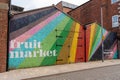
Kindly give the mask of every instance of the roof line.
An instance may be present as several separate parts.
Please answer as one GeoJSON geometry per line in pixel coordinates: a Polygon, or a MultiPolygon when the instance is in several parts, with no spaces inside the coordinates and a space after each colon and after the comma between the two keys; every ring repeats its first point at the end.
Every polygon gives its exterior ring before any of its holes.
{"type": "Polygon", "coordinates": [[[68,16],[81,25],[79,21],[73,17],[68,14],[64,12],[58,8],[57,7],[56,5],[53,5],[54,7],[63,13],[68,16]]]}
{"type": "Polygon", "coordinates": [[[21,7],[19,8],[23,8],[25,7],[19,6],[13,4],[10,6],[21,7]]]}
{"type": "Polygon", "coordinates": [[[73,11],[82,6],[87,4],[93,0],[91,0],[75,8],[68,12],[69,13],[73,11]]]}
{"type": "Polygon", "coordinates": [[[75,4],[64,1],[60,1],[62,2],[70,4],[75,6],[79,6],[77,5],[75,5],[75,4]]]}
{"type": "Polygon", "coordinates": [[[25,11],[18,13],[12,15],[17,15],[27,13],[34,11],[35,11],[47,8],[52,7],[53,7],[53,5],[51,6],[44,7],[42,8],[34,9],[26,11],[25,11]]]}
{"type": "Polygon", "coordinates": [[[62,0],[56,4],[57,5],[60,3],[62,3],[62,0]]]}
{"type": "Polygon", "coordinates": [[[51,6],[40,8],[27,11],[15,14],[13,15],[17,15],[27,13],[34,11],[40,10],[43,9],[51,7],[55,7],[55,8],[69,17],[72,18],[72,19],[80,24],[80,22],[73,17],[59,9],[58,7],[57,9],[57,6],[53,4],[52,6],[51,6]]]}

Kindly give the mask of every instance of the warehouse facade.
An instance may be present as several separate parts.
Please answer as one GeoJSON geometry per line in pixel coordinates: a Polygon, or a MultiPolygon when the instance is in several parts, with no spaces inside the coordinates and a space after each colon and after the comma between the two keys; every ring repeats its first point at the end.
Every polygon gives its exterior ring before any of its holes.
{"type": "Polygon", "coordinates": [[[109,55],[105,55],[105,59],[118,59],[117,43],[116,34],[111,32],[109,32],[101,27],[100,26],[100,25],[96,23],[92,23],[89,26],[87,31],[85,31],[83,26],[80,25],[77,21],[66,14],[62,12],[54,6],[49,6],[51,7],[47,7],[35,10],[25,12],[17,14],[12,17],[10,21],[10,40],[9,53],[8,68],[11,69],[25,68],[34,67],[44,66],[60,64],[64,64],[81,62],[90,61],[101,60],[102,58],[102,51],[101,47],[102,41],[102,37],[104,37],[104,42],[108,42],[110,44],[106,44],[106,48],[111,50],[112,53],[109,53],[109,55]],[[103,30],[103,34],[102,36],[101,30],[103,30]]]}
{"type": "Polygon", "coordinates": [[[82,40],[77,37],[82,37],[80,38],[84,39],[84,30],[82,26],[72,18],[60,11],[55,7],[54,6],[50,6],[50,7],[43,8],[31,11],[29,11],[17,14],[12,17],[10,21],[10,37],[9,56],[8,68],[11,69],[23,68],[30,67],[35,67],[49,65],[61,64],[72,63],[77,62],[84,61],[84,40],[80,41],[82,40]],[[80,48],[78,45],[81,45],[80,48]],[[82,45],[83,48],[81,48],[82,45]],[[81,56],[78,55],[83,55],[81,56]],[[79,44],[78,42],[79,40],[79,44]]]}
{"type": "Polygon", "coordinates": [[[51,6],[47,7],[34,10],[24,12],[13,15],[11,17],[9,21],[10,22],[9,27],[9,33],[7,30],[7,26],[5,27],[6,33],[8,32],[9,36],[9,44],[7,44],[7,35],[2,34],[4,33],[0,33],[4,37],[3,41],[2,39],[0,44],[1,48],[0,50],[2,53],[2,49],[4,52],[0,57],[4,60],[0,63],[4,63],[0,66],[1,70],[6,71],[6,68],[10,70],[13,69],[26,68],[44,66],[73,63],[83,62],[90,61],[101,60],[102,58],[102,49],[101,45],[103,40],[105,44],[105,48],[111,50],[111,53],[107,54],[104,55],[106,60],[107,59],[118,59],[118,50],[116,33],[112,32],[109,32],[105,29],[100,26],[101,25],[96,22],[93,23],[92,21],[90,25],[87,25],[87,29],[85,30],[84,26],[83,26],[75,19],[73,19],[77,17],[72,17],[64,13],[54,6],[51,6]],[[7,48],[4,47],[8,47],[8,51],[7,53],[7,48]],[[4,44],[5,42],[5,46],[1,45],[4,44]],[[100,32],[103,31],[103,33],[100,32]]]}

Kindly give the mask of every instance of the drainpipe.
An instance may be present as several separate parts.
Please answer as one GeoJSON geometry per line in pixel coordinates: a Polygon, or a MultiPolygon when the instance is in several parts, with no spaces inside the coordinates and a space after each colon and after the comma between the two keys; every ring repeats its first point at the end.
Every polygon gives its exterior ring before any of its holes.
{"type": "Polygon", "coordinates": [[[8,15],[8,22],[7,35],[7,60],[6,67],[6,71],[8,71],[9,61],[9,33],[10,21],[10,17],[11,5],[11,0],[8,0],[9,2],[8,8],[9,6],[8,15]]]}

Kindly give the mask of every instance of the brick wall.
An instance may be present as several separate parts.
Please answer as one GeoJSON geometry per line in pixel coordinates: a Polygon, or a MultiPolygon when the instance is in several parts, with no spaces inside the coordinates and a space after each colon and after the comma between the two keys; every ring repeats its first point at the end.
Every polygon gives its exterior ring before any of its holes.
{"type": "Polygon", "coordinates": [[[60,2],[55,6],[62,11],[63,11],[63,9],[62,2],[60,2]]]}
{"type": "Polygon", "coordinates": [[[57,8],[66,13],[67,13],[72,10],[72,9],[62,6],[62,2],[59,2],[56,6],[57,8]]]}
{"type": "Polygon", "coordinates": [[[101,6],[102,4],[103,14],[103,20],[104,24],[103,22],[104,27],[108,30],[117,32],[115,28],[114,30],[112,27],[112,16],[116,14],[118,14],[117,6],[118,8],[118,3],[111,4],[111,0],[92,0],[88,2],[69,12],[70,15],[78,20],[79,20],[79,22],[83,25],[89,24],[94,22],[98,22],[96,23],[101,24],[101,6]]]}
{"type": "Polygon", "coordinates": [[[63,7],[63,12],[67,13],[72,10],[72,9],[65,7],[63,7]]]}
{"type": "Polygon", "coordinates": [[[6,70],[7,54],[7,35],[8,21],[8,0],[0,0],[0,72],[5,72],[6,70]]]}

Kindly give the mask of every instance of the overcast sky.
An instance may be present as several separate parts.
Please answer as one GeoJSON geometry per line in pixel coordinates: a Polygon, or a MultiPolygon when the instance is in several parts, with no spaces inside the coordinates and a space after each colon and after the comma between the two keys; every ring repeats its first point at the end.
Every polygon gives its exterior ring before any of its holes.
{"type": "MultiPolygon", "coordinates": [[[[57,4],[58,2],[62,1],[60,0],[11,0],[12,2],[12,4],[20,6],[25,8],[25,10],[29,10],[33,9],[38,8],[49,6],[51,6],[53,4],[57,4]]],[[[80,5],[90,0],[62,0],[70,3],[77,5],[80,5]]]]}

